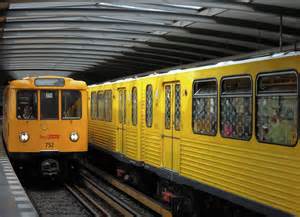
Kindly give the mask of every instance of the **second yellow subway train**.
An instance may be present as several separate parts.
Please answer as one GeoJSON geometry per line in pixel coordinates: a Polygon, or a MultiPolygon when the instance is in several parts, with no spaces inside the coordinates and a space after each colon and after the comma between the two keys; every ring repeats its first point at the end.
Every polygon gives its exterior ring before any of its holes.
{"type": "Polygon", "coordinates": [[[299,53],[290,53],[238,61],[234,61],[203,67],[172,71],[164,74],[154,74],[144,77],[128,79],[89,86],[89,142],[91,146],[113,156],[125,166],[118,167],[118,175],[127,180],[136,180],[138,175],[139,183],[147,182],[147,173],[155,174],[156,195],[177,210],[178,215],[201,215],[208,216],[221,210],[222,216],[255,216],[260,214],[264,216],[300,216],[300,160],[299,131],[299,81],[300,61],[299,53]],[[135,168],[143,169],[145,174],[131,173],[135,168]]]}

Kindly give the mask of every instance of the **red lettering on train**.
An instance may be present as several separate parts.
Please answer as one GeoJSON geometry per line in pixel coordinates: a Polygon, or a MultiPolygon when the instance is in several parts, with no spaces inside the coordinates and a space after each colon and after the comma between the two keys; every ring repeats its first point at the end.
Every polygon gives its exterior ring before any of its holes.
{"type": "Polygon", "coordinates": [[[50,134],[48,135],[47,135],[43,136],[45,135],[40,135],[40,139],[59,139],[60,137],[60,135],[54,134],[50,134]]]}

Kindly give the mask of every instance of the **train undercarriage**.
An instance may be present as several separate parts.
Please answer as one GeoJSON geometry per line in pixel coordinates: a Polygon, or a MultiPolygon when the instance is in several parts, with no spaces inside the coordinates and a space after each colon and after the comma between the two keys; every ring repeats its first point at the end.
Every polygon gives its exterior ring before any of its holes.
{"type": "Polygon", "coordinates": [[[45,179],[58,179],[67,180],[71,178],[75,173],[76,175],[77,165],[79,160],[85,156],[81,153],[70,153],[48,152],[42,153],[10,153],[9,156],[11,160],[13,167],[17,170],[18,174],[23,175],[28,174],[41,177],[45,179]]]}
{"type": "Polygon", "coordinates": [[[185,184],[178,183],[170,177],[166,178],[157,174],[149,169],[145,169],[145,165],[134,162],[121,157],[116,157],[115,155],[105,151],[92,148],[89,154],[89,159],[95,164],[120,179],[127,184],[135,188],[156,200],[158,200],[171,210],[172,210],[173,216],[179,217],[184,216],[184,217],[189,216],[193,217],[200,216],[214,216],[237,217],[257,217],[266,216],[266,215],[257,213],[257,212],[246,208],[240,205],[233,203],[230,201],[204,191],[201,191],[185,184]],[[96,159],[101,159],[101,161],[94,160],[96,159]]]}

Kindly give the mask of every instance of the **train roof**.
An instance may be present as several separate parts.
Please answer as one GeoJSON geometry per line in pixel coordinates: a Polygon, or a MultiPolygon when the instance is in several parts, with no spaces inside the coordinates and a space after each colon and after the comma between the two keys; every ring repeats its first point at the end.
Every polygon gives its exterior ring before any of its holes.
{"type": "Polygon", "coordinates": [[[25,77],[22,79],[14,80],[10,82],[9,83],[9,87],[19,89],[17,88],[28,89],[84,89],[88,88],[86,82],[72,79],[72,78],[60,76],[37,76],[35,77],[25,77]],[[37,84],[36,82],[37,80],[42,81],[52,81],[50,80],[59,81],[64,81],[58,85],[54,84],[42,84],[44,83],[37,84]]]}
{"type": "Polygon", "coordinates": [[[114,84],[123,82],[131,80],[136,80],[144,78],[155,77],[164,76],[164,75],[181,73],[190,72],[198,70],[202,70],[214,68],[218,67],[222,67],[241,64],[249,63],[253,62],[264,61],[268,60],[277,59],[295,56],[300,56],[300,52],[298,51],[289,51],[291,52],[286,52],[276,53],[269,55],[259,57],[255,57],[241,60],[240,59],[236,60],[222,61],[212,64],[203,65],[196,67],[187,68],[181,69],[180,66],[176,69],[168,71],[163,73],[155,72],[147,75],[141,76],[135,75],[135,77],[128,77],[126,78],[113,81],[109,81],[101,83],[90,85],[88,86],[91,87],[96,86],[100,84],[114,84]]]}

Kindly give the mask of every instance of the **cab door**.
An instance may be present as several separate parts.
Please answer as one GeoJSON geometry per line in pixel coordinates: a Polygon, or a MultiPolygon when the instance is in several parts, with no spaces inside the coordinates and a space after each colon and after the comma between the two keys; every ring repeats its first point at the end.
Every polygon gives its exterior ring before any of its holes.
{"type": "Polygon", "coordinates": [[[125,154],[124,152],[125,148],[126,134],[126,90],[125,88],[121,88],[119,89],[118,90],[118,128],[117,126],[118,132],[118,142],[117,151],[125,154]]]}
{"type": "Polygon", "coordinates": [[[39,91],[39,99],[40,105],[39,103],[40,119],[40,133],[39,138],[41,151],[45,151],[64,150],[61,143],[64,141],[60,141],[61,137],[61,130],[58,124],[60,121],[60,111],[61,105],[60,98],[60,94],[59,90],[49,89],[43,89],[39,91]]]}
{"type": "Polygon", "coordinates": [[[181,90],[179,82],[169,82],[164,84],[164,92],[163,113],[164,115],[163,120],[164,120],[162,137],[163,143],[163,166],[167,169],[175,171],[178,171],[179,167],[179,158],[178,160],[179,154],[180,137],[181,113],[181,90]]]}

